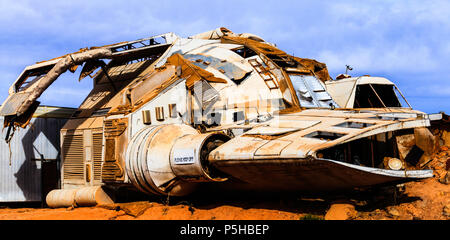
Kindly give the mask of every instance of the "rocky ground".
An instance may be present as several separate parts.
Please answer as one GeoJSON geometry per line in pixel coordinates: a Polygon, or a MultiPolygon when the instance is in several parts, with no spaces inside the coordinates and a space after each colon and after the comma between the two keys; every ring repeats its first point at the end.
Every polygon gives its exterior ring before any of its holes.
{"type": "Polygon", "coordinates": [[[450,162],[450,150],[444,146],[433,157],[426,167],[434,170],[435,174],[434,178],[416,182],[410,182],[396,188],[390,187],[333,194],[308,196],[304,195],[268,196],[217,196],[213,199],[198,196],[187,199],[157,199],[93,207],[65,208],[52,209],[46,208],[31,208],[4,206],[0,208],[0,220],[12,220],[16,219],[31,220],[69,220],[155,220],[170,220],[174,219],[187,220],[308,220],[335,219],[376,220],[450,220],[450,176],[449,172],[450,162]]]}

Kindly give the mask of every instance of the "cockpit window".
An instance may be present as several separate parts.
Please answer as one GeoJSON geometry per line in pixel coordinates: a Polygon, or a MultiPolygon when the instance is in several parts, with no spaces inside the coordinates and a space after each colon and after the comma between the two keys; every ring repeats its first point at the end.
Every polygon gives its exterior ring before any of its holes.
{"type": "Polygon", "coordinates": [[[320,83],[318,79],[313,76],[295,75],[289,75],[300,103],[301,107],[312,108],[338,108],[338,105],[325,90],[324,86],[320,83]]]}
{"type": "Polygon", "coordinates": [[[257,55],[254,51],[247,47],[243,46],[235,49],[232,49],[232,51],[233,51],[245,59],[246,58],[247,58],[257,55]]]}
{"type": "Polygon", "coordinates": [[[396,93],[396,89],[394,85],[378,84],[365,84],[363,85],[358,85],[356,89],[354,105],[354,108],[375,108],[398,107],[402,107],[400,100],[399,102],[399,97],[396,93]]]}

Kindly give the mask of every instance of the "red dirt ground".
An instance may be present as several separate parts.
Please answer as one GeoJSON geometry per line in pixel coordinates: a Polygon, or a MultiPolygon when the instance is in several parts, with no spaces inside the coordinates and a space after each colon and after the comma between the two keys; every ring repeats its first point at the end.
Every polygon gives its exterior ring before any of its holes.
{"type": "Polygon", "coordinates": [[[348,195],[317,196],[308,198],[303,196],[274,197],[262,198],[263,197],[204,200],[193,199],[176,203],[165,204],[161,201],[144,201],[92,207],[68,208],[51,209],[47,208],[0,208],[0,220],[88,220],[185,220],[284,220],[323,219],[332,203],[338,200],[354,204],[357,214],[349,219],[363,220],[370,219],[380,220],[385,219],[408,220],[416,219],[431,220],[450,220],[450,184],[445,179],[450,161],[450,150],[446,147],[441,147],[440,151],[436,154],[427,167],[434,170],[436,177],[422,181],[406,183],[402,191],[392,191],[392,189],[383,189],[369,192],[355,193],[348,195]]]}

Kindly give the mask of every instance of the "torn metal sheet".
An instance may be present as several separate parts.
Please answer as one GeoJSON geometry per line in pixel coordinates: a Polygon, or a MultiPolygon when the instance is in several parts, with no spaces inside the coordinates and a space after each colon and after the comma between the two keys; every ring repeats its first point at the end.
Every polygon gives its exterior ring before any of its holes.
{"type": "Polygon", "coordinates": [[[204,79],[211,82],[223,83],[227,83],[227,81],[223,79],[218,78],[209,72],[197,66],[179,54],[173,54],[168,60],[169,64],[181,67],[181,77],[186,77],[187,81],[186,80],[186,85],[188,88],[192,88],[197,81],[204,79]]]}
{"type": "Polygon", "coordinates": [[[33,84],[33,86],[26,89],[25,92],[18,92],[11,95],[9,97],[5,103],[0,111],[0,115],[4,116],[15,115],[19,116],[23,114],[37,99],[59,76],[66,71],[73,65],[77,65],[91,59],[106,58],[111,56],[111,51],[107,49],[97,49],[88,51],[71,55],[59,60],[51,69],[51,70],[47,72],[45,76],[41,78],[33,84]],[[18,104],[18,99],[23,100],[18,104]],[[20,97],[15,96],[17,93],[20,97]],[[6,110],[2,109],[6,108],[6,110]]]}
{"type": "Polygon", "coordinates": [[[9,96],[8,98],[2,106],[0,110],[0,115],[5,116],[15,115],[17,113],[17,109],[22,105],[24,101],[28,99],[32,93],[30,92],[21,92],[9,96]]]}

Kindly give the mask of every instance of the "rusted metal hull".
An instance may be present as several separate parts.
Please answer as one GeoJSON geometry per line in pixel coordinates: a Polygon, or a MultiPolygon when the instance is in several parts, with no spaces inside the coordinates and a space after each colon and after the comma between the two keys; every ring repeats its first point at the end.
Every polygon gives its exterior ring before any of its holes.
{"type": "Polygon", "coordinates": [[[253,34],[235,34],[224,27],[185,38],[169,33],[144,39],[84,50],[27,68],[10,89],[10,95],[0,110],[0,114],[7,117],[3,126],[26,126],[41,93],[66,70],[75,71],[76,67],[84,64],[79,80],[100,68],[93,77],[93,89],[61,131],[62,147],[62,169],[63,189],[103,185],[126,186],[151,195],[180,196],[189,194],[205,181],[218,186],[247,187],[251,189],[270,190],[318,191],[344,189],[415,180],[433,176],[429,170],[403,170],[416,168],[405,163],[409,149],[405,146],[396,147],[397,142],[408,142],[413,135],[415,147],[425,149],[435,140],[429,131],[430,119],[426,114],[403,106],[396,95],[393,83],[385,79],[368,77],[336,81],[330,77],[326,65],[313,60],[291,56],[274,45],[253,34]],[[387,170],[385,159],[398,163],[394,168],[402,171],[387,170]],[[419,128],[421,133],[415,137],[414,130],[419,128]],[[372,94],[370,98],[361,93],[372,94]]]}
{"type": "Polygon", "coordinates": [[[365,187],[379,185],[389,183],[398,183],[423,179],[434,176],[432,170],[412,170],[406,171],[402,170],[398,171],[366,167],[325,159],[293,159],[289,160],[271,159],[251,161],[242,160],[223,161],[214,165],[220,170],[232,176],[231,182],[226,183],[230,189],[234,187],[249,190],[270,191],[303,191],[312,192],[350,189],[358,187],[365,187]]]}

